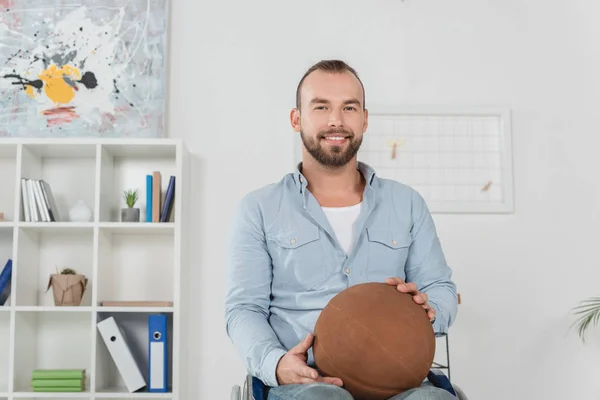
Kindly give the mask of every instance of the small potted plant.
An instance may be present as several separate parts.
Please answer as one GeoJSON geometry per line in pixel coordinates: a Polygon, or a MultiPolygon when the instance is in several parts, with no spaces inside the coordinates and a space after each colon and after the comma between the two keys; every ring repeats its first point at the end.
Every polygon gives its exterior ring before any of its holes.
{"type": "Polygon", "coordinates": [[[140,208],[133,208],[138,199],[138,189],[134,190],[129,189],[129,190],[123,192],[125,201],[127,208],[121,208],[121,216],[122,222],[139,222],[140,218],[140,208]]]}
{"type": "Polygon", "coordinates": [[[77,273],[73,268],[65,268],[55,274],[51,274],[46,291],[51,287],[53,288],[54,302],[56,306],[79,306],[83,296],[87,287],[88,279],[83,275],[77,273]]]}

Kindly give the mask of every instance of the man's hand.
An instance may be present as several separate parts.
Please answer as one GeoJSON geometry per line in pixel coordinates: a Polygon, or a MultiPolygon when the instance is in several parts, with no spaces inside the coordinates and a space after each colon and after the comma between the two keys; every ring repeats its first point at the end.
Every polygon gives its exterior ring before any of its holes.
{"type": "Polygon", "coordinates": [[[307,358],[307,351],[312,345],[314,338],[312,334],[308,334],[306,338],[291,349],[280,359],[276,369],[276,377],[280,385],[289,384],[302,384],[307,383],[322,382],[336,385],[341,387],[343,383],[340,378],[319,376],[317,371],[306,364],[307,358]]]}
{"type": "Polygon", "coordinates": [[[408,283],[404,282],[401,278],[395,277],[391,277],[386,279],[386,283],[391,285],[395,285],[398,291],[411,294],[413,299],[415,303],[421,305],[427,312],[428,317],[432,322],[435,318],[435,310],[429,305],[428,301],[428,297],[426,293],[419,292],[417,287],[415,283],[408,283]]]}

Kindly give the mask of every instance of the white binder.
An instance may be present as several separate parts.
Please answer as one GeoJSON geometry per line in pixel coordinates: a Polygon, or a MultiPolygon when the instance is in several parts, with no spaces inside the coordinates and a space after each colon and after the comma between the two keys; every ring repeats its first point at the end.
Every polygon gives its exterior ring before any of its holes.
{"type": "Polygon", "coordinates": [[[126,385],[129,392],[134,392],[146,386],[145,380],[126,342],[124,334],[117,324],[113,317],[110,317],[96,324],[98,329],[126,385]]]}

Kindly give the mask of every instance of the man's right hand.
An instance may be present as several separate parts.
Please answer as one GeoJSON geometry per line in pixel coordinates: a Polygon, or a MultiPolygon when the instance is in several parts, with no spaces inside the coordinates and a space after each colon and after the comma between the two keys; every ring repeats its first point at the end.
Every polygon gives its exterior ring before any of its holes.
{"type": "Polygon", "coordinates": [[[312,345],[314,338],[312,334],[308,334],[305,339],[287,352],[280,360],[276,369],[276,376],[280,385],[291,384],[301,384],[319,382],[329,383],[341,387],[343,383],[340,378],[319,376],[317,371],[306,364],[308,350],[312,345]]]}

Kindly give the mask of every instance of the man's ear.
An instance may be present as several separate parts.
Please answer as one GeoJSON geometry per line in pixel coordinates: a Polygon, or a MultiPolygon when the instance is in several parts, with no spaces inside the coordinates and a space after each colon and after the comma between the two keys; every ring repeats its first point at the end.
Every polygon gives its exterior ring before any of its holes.
{"type": "Polygon", "coordinates": [[[301,130],[300,115],[300,110],[297,108],[293,108],[290,113],[290,122],[295,132],[300,132],[301,130]]]}
{"type": "Polygon", "coordinates": [[[368,111],[366,108],[364,111],[364,120],[363,129],[363,133],[367,131],[368,125],[368,111]]]}

